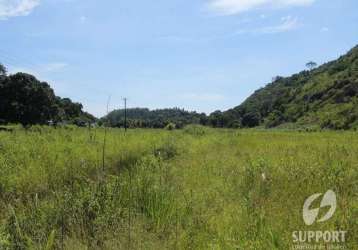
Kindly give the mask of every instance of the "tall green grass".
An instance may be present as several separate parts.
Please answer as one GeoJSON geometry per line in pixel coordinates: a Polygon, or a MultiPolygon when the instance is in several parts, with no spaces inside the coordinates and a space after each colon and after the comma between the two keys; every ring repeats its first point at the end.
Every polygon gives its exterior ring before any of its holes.
{"type": "Polygon", "coordinates": [[[130,130],[126,133],[118,129],[108,130],[105,154],[105,169],[102,165],[103,129],[93,129],[36,127],[30,130],[15,129],[13,133],[0,132],[0,249],[289,249],[292,245],[292,232],[299,230],[348,230],[347,249],[358,249],[358,134],[351,132],[333,132],[311,133],[245,130],[216,130],[194,126],[180,131],[152,130],[130,130]],[[330,221],[307,227],[302,221],[302,208],[304,200],[313,193],[323,193],[329,189],[335,190],[338,198],[337,212],[330,221]]]}

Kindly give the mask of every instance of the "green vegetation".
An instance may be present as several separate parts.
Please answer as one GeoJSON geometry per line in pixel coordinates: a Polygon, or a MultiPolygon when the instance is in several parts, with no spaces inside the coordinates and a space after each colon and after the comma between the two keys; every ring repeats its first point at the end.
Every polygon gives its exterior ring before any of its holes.
{"type": "MultiPolygon", "coordinates": [[[[189,124],[201,124],[205,123],[206,118],[206,114],[199,114],[195,112],[191,112],[183,110],[178,108],[166,109],[150,110],[146,108],[131,108],[127,110],[127,123],[130,128],[165,128],[169,124],[175,124],[175,128],[181,128],[189,124]]],[[[124,110],[122,109],[111,111],[106,117],[100,119],[103,123],[107,121],[111,127],[124,127],[124,110]]]]}
{"type": "Polygon", "coordinates": [[[286,78],[278,76],[269,85],[257,91],[241,105],[225,112],[215,111],[209,116],[176,108],[157,110],[134,108],[126,111],[129,128],[164,128],[163,130],[141,129],[124,131],[117,128],[124,127],[124,110],[115,110],[97,122],[105,127],[78,128],[98,120],[84,111],[82,105],[57,96],[47,83],[41,82],[31,75],[22,73],[7,75],[6,68],[0,64],[0,124],[19,123],[24,126],[0,126],[0,249],[70,249],[290,249],[293,244],[292,232],[299,230],[322,231],[347,230],[347,241],[339,246],[348,249],[358,249],[358,135],[352,129],[358,129],[358,46],[338,60],[318,67],[313,61],[306,64],[310,70],[286,78]],[[306,198],[314,193],[322,193],[331,188],[338,196],[337,211],[329,221],[308,226],[303,223],[302,206],[306,198]],[[278,128],[282,130],[253,130],[213,129],[208,126],[238,128],[249,127],[278,128]],[[65,125],[60,127],[39,126],[47,123],[65,125]],[[312,132],[321,129],[349,130],[353,131],[330,131],[312,132]],[[312,133],[302,133],[302,128],[312,133]]]}
{"type": "Polygon", "coordinates": [[[45,82],[41,82],[31,75],[23,73],[18,73],[13,75],[7,76],[5,67],[0,64],[0,124],[15,123],[20,123],[25,126],[36,124],[61,123],[71,123],[80,126],[84,126],[89,123],[95,122],[96,118],[82,110],[82,104],[78,103],[73,103],[70,99],[57,97],[51,87],[45,82]]]}
{"type": "Polygon", "coordinates": [[[88,129],[68,126],[60,129],[36,126],[26,130],[15,127],[12,133],[0,131],[0,249],[246,249],[289,249],[292,244],[292,232],[298,230],[348,230],[346,249],[358,249],[358,154],[358,135],[353,132],[333,132],[311,133],[247,130],[217,130],[195,125],[179,130],[132,130],[108,129],[104,158],[102,159],[104,128],[88,129]],[[321,193],[333,189],[337,194],[338,206],[334,217],[328,221],[305,227],[302,218],[302,206],[305,199],[313,193],[321,193]]]}
{"type": "MultiPolygon", "coordinates": [[[[169,109],[151,110],[144,108],[133,108],[127,110],[128,124],[129,128],[164,128],[169,124],[175,124],[176,129],[191,124],[199,124],[213,127],[242,128],[262,126],[268,128],[288,128],[325,129],[358,129],[358,47],[355,47],[344,56],[335,61],[328,63],[316,68],[317,64],[311,61],[305,65],[311,70],[302,72],[289,77],[274,76],[273,82],[258,90],[243,103],[239,106],[224,112],[216,111],[209,115],[190,112],[177,108],[169,109]]],[[[40,82],[33,76],[21,73],[9,76],[6,75],[6,69],[0,63],[0,123],[20,123],[24,125],[35,124],[46,124],[51,120],[54,124],[64,122],[84,126],[89,123],[95,122],[96,118],[82,110],[82,104],[74,103],[68,98],[63,99],[55,96],[54,92],[47,83],[40,82]]],[[[124,110],[120,109],[111,112],[100,120],[100,124],[105,123],[112,127],[124,127],[124,110]]]]}
{"type": "MultiPolygon", "coordinates": [[[[316,130],[321,129],[358,129],[358,47],[355,47],[348,53],[337,60],[316,68],[317,64],[311,61],[305,65],[311,70],[302,72],[289,77],[278,76],[273,78],[273,82],[269,84],[264,88],[258,90],[243,103],[239,106],[224,112],[216,111],[208,116],[178,109],[151,110],[138,108],[129,110],[130,127],[153,128],[163,128],[170,123],[175,123],[179,129],[188,124],[199,124],[214,127],[225,128],[244,128],[261,126],[268,128],[288,128],[316,130]]],[[[112,127],[124,127],[124,110],[117,110],[110,113],[103,121],[108,118],[112,127]]]]}
{"type": "Polygon", "coordinates": [[[316,65],[314,62],[310,62],[306,65],[312,70],[302,72],[289,77],[275,77],[274,81],[265,87],[257,91],[242,104],[235,108],[222,113],[220,112],[211,116],[217,127],[254,127],[262,125],[268,128],[277,127],[304,127],[330,129],[353,129],[358,127],[358,45],[345,55],[335,61],[323,65],[315,69],[316,65]]]}

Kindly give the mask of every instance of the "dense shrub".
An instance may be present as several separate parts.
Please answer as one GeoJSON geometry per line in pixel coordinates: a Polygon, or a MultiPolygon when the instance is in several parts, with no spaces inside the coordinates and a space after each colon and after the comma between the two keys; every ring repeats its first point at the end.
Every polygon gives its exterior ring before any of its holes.
{"type": "Polygon", "coordinates": [[[165,129],[170,131],[176,129],[176,125],[173,123],[168,123],[165,127],[165,129]]]}
{"type": "Polygon", "coordinates": [[[207,127],[199,125],[189,125],[185,127],[184,127],[183,131],[185,132],[183,133],[189,134],[195,136],[203,136],[208,133],[209,129],[207,127]]]}

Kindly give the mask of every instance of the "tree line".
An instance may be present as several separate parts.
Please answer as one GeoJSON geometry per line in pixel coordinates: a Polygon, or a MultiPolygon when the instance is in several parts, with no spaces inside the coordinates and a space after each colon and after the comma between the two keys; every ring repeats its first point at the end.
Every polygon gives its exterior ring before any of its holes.
{"type": "Polygon", "coordinates": [[[86,126],[84,125],[97,121],[95,117],[88,113],[83,111],[83,107],[81,103],[72,102],[72,100],[68,98],[63,98],[56,96],[53,90],[48,83],[39,81],[35,76],[24,73],[19,73],[8,75],[5,66],[0,63],[0,124],[19,123],[25,126],[37,124],[58,124],[62,123],[71,124],[75,124],[79,126],[86,126]]]}
{"type": "MultiPolygon", "coordinates": [[[[150,110],[147,108],[131,108],[126,110],[127,116],[127,127],[132,128],[164,128],[170,124],[173,125],[177,128],[181,128],[189,124],[203,124],[207,116],[203,113],[191,112],[178,108],[164,109],[150,110]]],[[[109,126],[114,127],[125,127],[125,109],[119,109],[111,112],[106,116],[100,119],[100,123],[103,123],[107,122],[109,126]]]]}
{"type": "MultiPolygon", "coordinates": [[[[204,113],[191,112],[178,108],[150,110],[146,108],[133,108],[127,110],[127,128],[163,128],[167,126],[181,128],[189,124],[197,124],[219,128],[245,128],[261,126],[271,128],[287,124],[298,126],[314,125],[321,128],[338,129],[358,128],[358,46],[337,60],[325,64],[317,68],[317,64],[312,61],[306,64],[308,69],[289,77],[275,76],[267,86],[256,91],[240,105],[236,107],[223,112],[218,110],[208,115],[204,113]]],[[[95,117],[88,113],[84,112],[82,104],[73,102],[69,99],[56,96],[52,88],[45,82],[41,82],[31,75],[23,73],[19,73],[12,75],[7,75],[6,68],[0,64],[0,123],[20,123],[24,125],[52,123],[56,124],[64,122],[82,126],[96,121],[95,117]]],[[[98,120],[98,124],[114,127],[125,127],[125,112],[122,108],[111,112],[104,117],[98,120]]]]}

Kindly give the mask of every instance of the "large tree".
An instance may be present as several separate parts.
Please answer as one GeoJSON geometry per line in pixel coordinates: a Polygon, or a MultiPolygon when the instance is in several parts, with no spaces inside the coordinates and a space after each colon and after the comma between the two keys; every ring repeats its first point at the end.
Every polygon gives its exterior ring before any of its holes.
{"type": "Polygon", "coordinates": [[[0,63],[0,76],[6,76],[7,72],[7,70],[5,66],[0,63]]]}
{"type": "Polygon", "coordinates": [[[317,67],[317,63],[312,61],[311,61],[307,63],[306,62],[306,67],[310,70],[312,70],[317,67]]]}
{"type": "Polygon", "coordinates": [[[7,76],[0,86],[0,119],[10,122],[16,123],[18,122],[24,125],[24,126],[34,124],[44,124],[55,117],[56,117],[59,109],[56,103],[56,97],[53,91],[47,83],[41,82],[31,75],[23,73],[16,73],[18,74],[7,76]]]}

